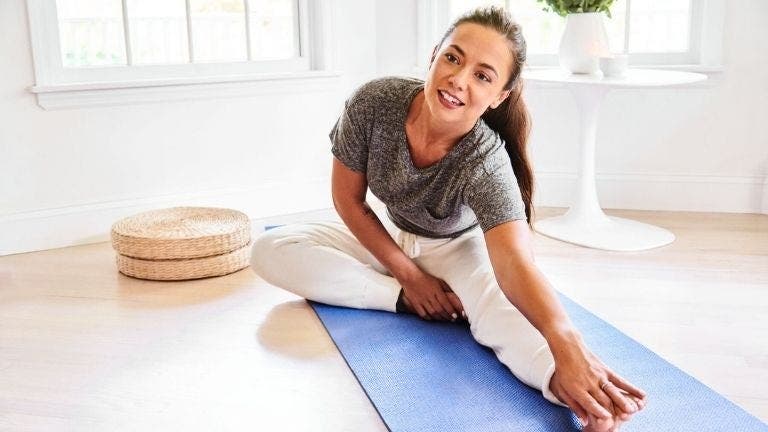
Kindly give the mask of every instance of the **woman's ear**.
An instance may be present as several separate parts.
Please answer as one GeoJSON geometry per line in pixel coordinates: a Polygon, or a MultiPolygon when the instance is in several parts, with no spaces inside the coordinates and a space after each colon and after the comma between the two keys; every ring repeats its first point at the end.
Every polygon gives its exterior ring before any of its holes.
{"type": "Polygon", "coordinates": [[[489,105],[491,109],[496,109],[500,104],[504,102],[504,100],[508,97],[511,92],[511,90],[505,90],[500,93],[498,98],[493,102],[489,105]]]}

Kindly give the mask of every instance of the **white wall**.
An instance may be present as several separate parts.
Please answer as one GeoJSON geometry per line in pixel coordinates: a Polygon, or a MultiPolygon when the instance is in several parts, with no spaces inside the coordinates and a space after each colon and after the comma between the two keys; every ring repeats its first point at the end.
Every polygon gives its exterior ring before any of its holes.
{"type": "MultiPolygon", "coordinates": [[[[768,68],[768,27],[761,25],[768,13],[768,2],[761,0],[740,0],[726,5],[723,73],[710,74],[707,84],[684,89],[625,90],[610,92],[603,105],[598,129],[596,163],[598,193],[603,207],[614,208],[737,212],[768,212],[768,68]]],[[[530,144],[539,188],[536,202],[541,205],[567,206],[571,201],[578,163],[578,114],[573,97],[566,90],[528,87],[525,92],[534,123],[530,144]]],[[[379,73],[384,74],[411,74],[416,60],[416,33],[409,29],[415,24],[416,2],[407,0],[379,2],[377,9],[379,73]]]]}
{"type": "MultiPolygon", "coordinates": [[[[34,250],[107,240],[110,224],[123,216],[147,209],[177,205],[219,205],[240,209],[253,218],[329,207],[328,170],[331,159],[327,134],[351,88],[377,75],[411,72],[416,60],[416,0],[333,0],[335,67],[343,73],[335,86],[309,92],[301,88],[284,94],[51,111],[41,109],[27,88],[35,83],[24,0],[4,0],[0,2],[0,26],[5,34],[0,46],[0,254],[34,250]]],[[[768,1],[740,0],[737,8],[729,1],[725,27],[725,71],[703,88],[685,90],[623,91],[610,94],[602,112],[597,155],[598,189],[604,207],[749,212],[768,211],[768,121],[768,68],[764,54],[768,49],[768,29],[761,23],[768,14],[768,1]]],[[[529,89],[527,99],[535,121],[531,145],[540,188],[537,203],[548,205],[568,205],[577,163],[575,103],[563,90],[529,89]]]]}
{"type": "Polygon", "coordinates": [[[336,84],[317,91],[298,88],[284,94],[266,94],[258,96],[48,111],[41,109],[27,88],[35,84],[25,0],[4,0],[0,2],[0,27],[6,32],[0,43],[0,254],[34,250],[107,240],[111,223],[124,216],[148,209],[178,205],[208,205],[234,207],[254,218],[331,206],[328,178],[331,158],[328,134],[351,87],[376,75],[375,1],[335,0],[332,12],[336,68],[343,73],[336,84]]]}

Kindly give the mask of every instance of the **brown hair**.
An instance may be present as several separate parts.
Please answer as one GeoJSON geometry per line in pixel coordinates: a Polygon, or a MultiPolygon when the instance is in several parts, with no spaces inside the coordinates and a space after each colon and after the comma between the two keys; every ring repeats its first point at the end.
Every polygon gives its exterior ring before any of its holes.
{"type": "Polygon", "coordinates": [[[509,95],[497,108],[487,110],[481,117],[490,128],[497,132],[505,142],[505,149],[509,155],[525,207],[525,211],[528,224],[532,224],[533,212],[532,204],[534,183],[533,172],[527,154],[527,143],[530,130],[530,117],[522,96],[522,85],[521,72],[526,59],[526,43],[522,33],[521,26],[515,22],[505,10],[499,7],[492,6],[478,8],[470,11],[459,17],[448,29],[442,38],[438,46],[439,48],[447,38],[462,23],[475,23],[494,30],[507,38],[513,58],[512,73],[503,89],[511,91],[509,95]]]}

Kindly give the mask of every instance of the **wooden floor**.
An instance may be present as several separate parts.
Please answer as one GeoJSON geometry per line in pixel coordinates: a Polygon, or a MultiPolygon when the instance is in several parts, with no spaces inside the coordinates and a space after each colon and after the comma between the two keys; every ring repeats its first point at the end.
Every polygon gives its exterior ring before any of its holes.
{"type": "MultiPolygon", "coordinates": [[[[223,277],[184,282],[150,282],[130,278],[117,273],[110,243],[0,257],[0,431],[236,430],[339,431],[386,431],[385,427],[311,309],[303,300],[263,282],[248,269],[223,277]]],[[[749,215],[626,211],[607,211],[612,214],[659,225],[673,231],[678,239],[669,246],[639,253],[616,253],[583,248],[537,236],[534,242],[539,265],[557,289],[755,415],[768,422],[768,215],[749,215]]],[[[539,216],[560,214],[562,209],[540,209],[539,216]]],[[[318,217],[314,214],[283,218],[282,222],[318,217]]],[[[254,233],[275,220],[254,222],[254,233]]]]}

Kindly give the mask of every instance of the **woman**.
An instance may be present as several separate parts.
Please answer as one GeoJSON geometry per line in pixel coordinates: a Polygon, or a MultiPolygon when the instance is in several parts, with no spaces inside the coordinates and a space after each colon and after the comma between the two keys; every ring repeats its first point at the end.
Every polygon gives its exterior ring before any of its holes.
{"type": "Polygon", "coordinates": [[[449,29],[433,52],[426,81],[394,77],[374,80],[360,87],[346,102],[344,112],[329,135],[333,144],[332,192],[335,208],[344,223],[330,222],[288,225],[264,233],[254,243],[251,267],[267,281],[309,299],[334,305],[415,313],[424,319],[449,320],[466,319],[477,342],[492,348],[500,360],[523,382],[541,390],[545,399],[571,408],[588,430],[613,430],[645,406],[645,393],[611,371],[591,353],[568,318],[553,289],[535,265],[531,249],[532,175],[526,153],[529,117],[521,96],[521,73],[527,49],[520,28],[502,8],[482,8],[462,16],[449,29]],[[380,218],[364,201],[368,188],[387,205],[387,217],[380,218]],[[293,271],[311,263],[313,272],[293,271]]]}

